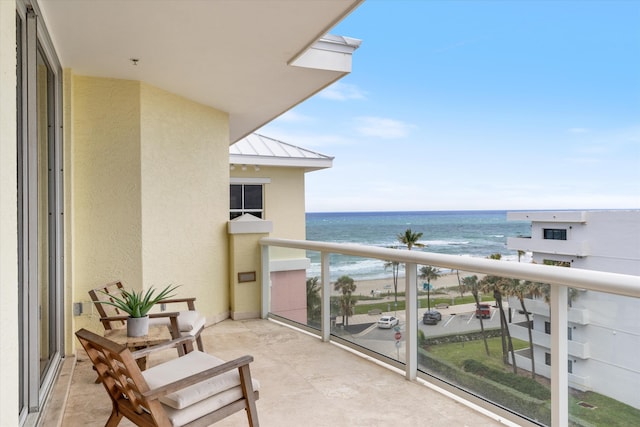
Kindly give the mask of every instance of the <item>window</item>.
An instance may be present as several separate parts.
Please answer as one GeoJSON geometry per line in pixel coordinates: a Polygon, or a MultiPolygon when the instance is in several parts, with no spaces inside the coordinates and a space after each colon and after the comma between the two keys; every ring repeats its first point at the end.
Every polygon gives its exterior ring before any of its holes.
{"type": "Polygon", "coordinates": [[[545,352],[545,364],[549,366],[551,366],[551,354],[547,352],[545,352]]]}
{"type": "Polygon", "coordinates": [[[263,218],[264,209],[263,200],[263,184],[230,184],[230,219],[233,219],[247,213],[255,216],[259,218],[263,218]]]}
{"type": "Polygon", "coordinates": [[[558,240],[567,240],[567,236],[566,229],[543,229],[543,239],[558,240]]]}
{"type": "Polygon", "coordinates": [[[572,370],[573,364],[573,363],[570,359],[568,362],[568,373],[571,374],[573,373],[573,368],[572,370]]]}
{"type": "Polygon", "coordinates": [[[546,321],[544,322],[545,326],[545,334],[551,334],[551,325],[549,321],[546,321]]]}

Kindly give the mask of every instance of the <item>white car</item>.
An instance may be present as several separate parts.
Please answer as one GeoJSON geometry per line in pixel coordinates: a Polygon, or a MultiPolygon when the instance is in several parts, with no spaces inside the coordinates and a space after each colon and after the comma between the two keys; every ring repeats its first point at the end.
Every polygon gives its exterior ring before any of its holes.
{"type": "Polygon", "coordinates": [[[393,327],[394,326],[398,325],[399,321],[399,319],[393,316],[383,316],[378,320],[377,325],[379,328],[383,328],[388,329],[393,327]]]}

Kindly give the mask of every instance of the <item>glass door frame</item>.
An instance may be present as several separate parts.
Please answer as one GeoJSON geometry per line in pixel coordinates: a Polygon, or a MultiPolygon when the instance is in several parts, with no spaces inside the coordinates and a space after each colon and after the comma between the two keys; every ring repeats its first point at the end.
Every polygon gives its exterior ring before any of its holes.
{"type": "Polygon", "coordinates": [[[19,378],[19,425],[32,425],[36,424],[57,376],[64,354],[63,277],[63,205],[62,92],[62,69],[36,3],[28,4],[21,0],[16,0],[18,71],[17,105],[18,193],[18,207],[19,327],[20,331],[19,346],[20,367],[19,378]],[[43,142],[48,145],[41,150],[47,164],[38,168],[38,148],[43,142]],[[39,105],[38,85],[45,90],[46,104],[39,105]],[[45,67],[44,80],[38,81],[38,65],[45,67]],[[47,346],[45,363],[41,362],[42,346],[47,346]],[[42,339],[41,321],[46,323],[46,338],[42,339]],[[46,220],[39,219],[39,213],[43,208],[46,220]],[[39,180],[46,180],[46,189],[40,186],[39,180]],[[41,281],[48,288],[41,294],[41,281]],[[42,170],[48,175],[39,177],[42,170]],[[41,302],[40,295],[45,295],[45,300],[41,302]]]}

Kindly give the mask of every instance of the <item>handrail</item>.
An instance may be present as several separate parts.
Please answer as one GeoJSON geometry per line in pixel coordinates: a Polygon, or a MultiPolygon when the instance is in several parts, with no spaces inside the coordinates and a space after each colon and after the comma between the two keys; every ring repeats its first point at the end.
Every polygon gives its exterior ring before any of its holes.
{"type": "Polygon", "coordinates": [[[389,261],[414,263],[420,265],[429,265],[466,271],[523,279],[532,281],[566,286],[640,298],[640,276],[631,275],[573,268],[559,268],[555,266],[527,263],[508,262],[490,259],[467,257],[419,251],[402,250],[369,246],[362,245],[276,238],[262,238],[259,243],[263,246],[274,246],[317,251],[372,258],[389,261]]]}

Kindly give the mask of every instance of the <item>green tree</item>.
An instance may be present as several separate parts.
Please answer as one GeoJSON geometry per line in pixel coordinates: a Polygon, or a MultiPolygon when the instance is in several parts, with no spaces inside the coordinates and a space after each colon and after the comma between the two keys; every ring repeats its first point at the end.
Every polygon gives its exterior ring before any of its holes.
{"type": "Polygon", "coordinates": [[[504,282],[503,290],[506,295],[516,297],[519,301],[526,318],[531,359],[531,374],[533,379],[535,379],[535,360],[532,333],[532,324],[529,313],[526,307],[525,298],[535,298],[542,295],[542,286],[538,283],[516,279],[510,279],[504,282]]]}
{"type": "Polygon", "coordinates": [[[399,242],[407,246],[408,250],[410,250],[414,247],[425,247],[424,244],[418,242],[423,235],[422,232],[413,233],[411,229],[407,229],[405,232],[397,235],[397,238],[399,242]]]}
{"type": "Polygon", "coordinates": [[[353,312],[353,308],[355,304],[355,300],[352,294],[357,289],[353,279],[347,275],[342,275],[334,284],[334,290],[342,293],[340,300],[340,313],[343,317],[343,325],[348,326],[348,317],[354,314],[353,312]]]}
{"type": "Polygon", "coordinates": [[[386,271],[387,268],[391,268],[392,272],[393,283],[394,289],[394,299],[395,307],[397,307],[398,297],[397,299],[398,287],[398,279],[400,263],[396,261],[392,261],[388,260],[389,261],[385,261],[384,267],[386,271]]]}
{"type": "Polygon", "coordinates": [[[517,373],[517,369],[514,350],[506,317],[503,306],[502,296],[503,294],[503,287],[507,285],[508,281],[513,279],[507,279],[499,276],[487,275],[480,282],[480,290],[484,293],[492,292],[499,310],[501,329],[501,334],[503,357],[503,363],[508,365],[508,353],[511,351],[514,373],[517,373]]]}
{"type": "Polygon", "coordinates": [[[420,272],[419,277],[424,280],[427,280],[427,294],[428,310],[430,310],[430,293],[431,283],[430,285],[431,280],[437,280],[440,276],[440,270],[431,266],[424,266],[420,268],[420,272]]]}
{"type": "MultiPolygon", "coordinates": [[[[462,281],[467,288],[469,289],[473,296],[476,304],[476,308],[479,309],[480,302],[479,295],[479,287],[478,278],[476,274],[471,276],[467,276],[462,279],[462,281]]],[[[483,322],[483,317],[479,316],[480,321],[481,333],[483,338],[485,349],[487,356],[490,356],[489,348],[487,340],[485,333],[483,322]]]]}
{"type": "Polygon", "coordinates": [[[321,287],[318,276],[312,278],[308,278],[306,282],[307,310],[307,319],[308,323],[320,320],[321,314],[321,295],[320,293],[321,287]]]}

